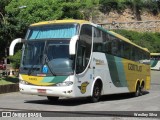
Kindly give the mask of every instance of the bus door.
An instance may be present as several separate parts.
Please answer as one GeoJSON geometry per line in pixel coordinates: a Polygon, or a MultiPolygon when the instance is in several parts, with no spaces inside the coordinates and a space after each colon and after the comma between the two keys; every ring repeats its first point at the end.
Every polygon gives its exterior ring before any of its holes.
{"type": "Polygon", "coordinates": [[[80,95],[81,96],[85,95],[85,96],[90,94],[91,84],[93,80],[93,76],[94,78],[93,74],[94,70],[93,72],[93,68],[89,62],[90,60],[90,54],[88,50],[87,46],[79,41],[78,44],[77,52],[76,67],[76,73],[77,83],[80,95]]]}

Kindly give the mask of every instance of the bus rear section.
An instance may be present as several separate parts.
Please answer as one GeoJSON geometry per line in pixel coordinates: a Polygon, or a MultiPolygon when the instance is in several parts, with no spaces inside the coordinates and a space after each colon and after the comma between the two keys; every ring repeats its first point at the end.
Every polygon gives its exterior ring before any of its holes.
{"type": "Polygon", "coordinates": [[[151,53],[151,70],[160,70],[160,53],[151,53]]]}

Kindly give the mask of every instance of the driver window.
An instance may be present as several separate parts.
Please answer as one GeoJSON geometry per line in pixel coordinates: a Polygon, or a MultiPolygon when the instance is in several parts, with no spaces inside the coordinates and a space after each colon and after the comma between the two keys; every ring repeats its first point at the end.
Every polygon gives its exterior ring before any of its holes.
{"type": "Polygon", "coordinates": [[[86,50],[85,46],[79,45],[78,46],[78,51],[77,55],[76,68],[76,73],[80,73],[84,71],[85,67],[85,62],[86,64],[85,58],[86,60],[85,54],[86,50]]]}

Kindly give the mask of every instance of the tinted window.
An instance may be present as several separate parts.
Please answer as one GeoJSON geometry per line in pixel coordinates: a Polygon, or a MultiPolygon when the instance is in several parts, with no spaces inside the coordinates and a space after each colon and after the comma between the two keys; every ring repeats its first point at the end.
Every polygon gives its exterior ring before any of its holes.
{"type": "Polygon", "coordinates": [[[144,63],[143,61],[149,60],[150,57],[148,52],[144,51],[141,49],[135,46],[124,41],[119,38],[108,33],[97,28],[94,28],[94,37],[93,52],[103,52],[107,54],[110,54],[115,56],[120,57],[131,60],[138,62],[144,63]]]}
{"type": "Polygon", "coordinates": [[[76,69],[76,73],[80,73],[84,71],[86,68],[89,62],[90,57],[91,53],[92,37],[92,26],[90,25],[82,25],[80,33],[80,40],[78,40],[77,47],[77,54],[76,69]]]}

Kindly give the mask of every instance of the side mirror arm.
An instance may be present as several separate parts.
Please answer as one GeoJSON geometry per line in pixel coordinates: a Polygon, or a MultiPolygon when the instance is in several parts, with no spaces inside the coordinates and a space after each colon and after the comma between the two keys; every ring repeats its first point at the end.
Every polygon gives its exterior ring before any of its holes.
{"type": "Polygon", "coordinates": [[[9,55],[12,56],[14,55],[14,50],[15,46],[17,43],[21,43],[25,41],[25,40],[21,38],[16,38],[18,39],[14,39],[11,43],[9,49],[9,55]]]}
{"type": "Polygon", "coordinates": [[[71,55],[75,55],[76,51],[76,46],[77,40],[80,38],[78,37],[80,36],[76,35],[72,37],[70,41],[69,48],[69,54],[71,55]]]}

